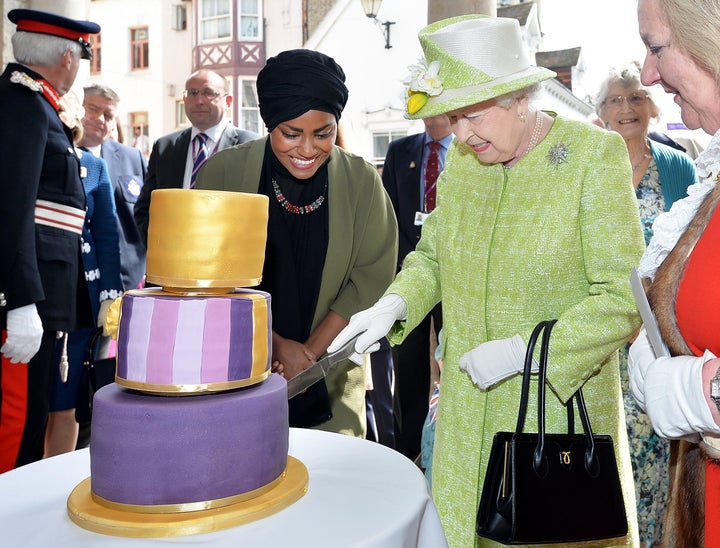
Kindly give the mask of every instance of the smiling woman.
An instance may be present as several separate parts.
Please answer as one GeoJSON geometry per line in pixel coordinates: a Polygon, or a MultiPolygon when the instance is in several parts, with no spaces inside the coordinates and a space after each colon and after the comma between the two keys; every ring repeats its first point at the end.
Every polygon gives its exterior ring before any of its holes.
{"type": "Polygon", "coordinates": [[[671,439],[671,485],[665,525],[667,546],[720,546],[720,391],[720,306],[720,293],[717,288],[720,187],[717,183],[720,164],[720,4],[717,0],[639,0],[637,13],[640,35],[647,48],[641,78],[645,85],[659,84],[680,107],[683,121],[689,128],[701,128],[713,137],[696,162],[700,182],[689,189],[688,196],[677,202],[670,211],[659,216],[654,224],[654,235],[638,267],[671,357],[656,357],[643,330],[630,348],[628,364],[632,392],[640,408],[647,413],[657,434],[671,439]]]}
{"type": "MultiPolygon", "coordinates": [[[[626,144],[633,170],[633,180],[646,242],[652,238],[654,219],[670,208],[674,202],[687,194],[687,187],[696,182],[695,167],[687,154],[647,138],[650,121],[659,116],[659,110],[649,89],[641,83],[639,64],[632,63],[621,68],[611,69],[601,85],[596,98],[596,112],[607,128],[621,134],[626,144]]],[[[635,485],[641,546],[659,545],[663,538],[663,517],[667,503],[669,479],[669,442],[656,435],[648,417],[638,406],[632,397],[627,369],[628,344],[620,352],[620,371],[635,485]]]]}
{"type": "MultiPolygon", "coordinates": [[[[260,112],[269,133],[268,137],[219,152],[207,161],[199,173],[196,188],[261,193],[270,197],[268,239],[261,288],[272,295],[273,369],[290,379],[320,358],[351,315],[376,301],[393,278],[396,262],[398,233],[393,209],[376,169],[362,159],[335,146],[338,123],[348,97],[344,72],[331,57],[309,50],[288,50],[270,59],[258,75],[257,86],[260,112]]],[[[365,371],[347,361],[324,379],[290,400],[290,426],[311,427],[365,437],[365,371]]]]}

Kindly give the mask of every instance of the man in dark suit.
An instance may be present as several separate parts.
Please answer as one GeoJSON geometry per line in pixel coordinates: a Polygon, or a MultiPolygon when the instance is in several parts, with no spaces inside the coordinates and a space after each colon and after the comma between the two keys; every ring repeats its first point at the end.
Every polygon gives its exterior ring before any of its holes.
{"type": "Polygon", "coordinates": [[[14,9],[7,16],[18,27],[11,40],[16,63],[8,63],[0,79],[0,98],[5,107],[0,125],[0,162],[3,172],[0,183],[0,326],[2,343],[0,369],[0,473],[42,458],[44,434],[49,405],[49,383],[51,368],[60,366],[52,360],[57,333],[93,326],[90,308],[80,297],[87,292],[80,254],[86,202],[80,175],[80,164],[73,145],[72,134],[59,118],[60,97],[67,93],[73,84],[82,58],[90,60],[92,52],[88,36],[101,30],[95,23],[74,20],[49,13],[26,9],[14,9]]]}
{"type": "Polygon", "coordinates": [[[142,283],[145,273],[145,246],[134,220],[133,210],[147,174],[147,164],[141,151],[117,142],[110,137],[115,123],[119,98],[116,92],[107,86],[94,83],[84,88],[85,93],[83,103],[85,114],[82,120],[84,135],[81,146],[96,156],[104,158],[108,166],[108,171],[114,190],[114,195],[120,231],[120,248],[122,277],[125,290],[135,289],[142,283]]]}
{"type": "MultiPolygon", "coordinates": [[[[447,116],[443,114],[424,120],[425,132],[391,141],[386,157],[382,174],[383,183],[395,209],[399,230],[398,272],[402,266],[405,256],[414,249],[420,237],[422,224],[434,206],[434,199],[428,200],[435,183],[425,180],[429,174],[428,163],[431,147],[436,147],[435,177],[443,169],[446,150],[453,137],[447,116]]],[[[442,326],[441,307],[440,303],[408,336],[402,344],[393,348],[395,416],[395,448],[413,460],[419,455],[423,425],[429,409],[431,369],[430,345],[431,329],[437,334],[442,326]]]]}
{"type": "Polygon", "coordinates": [[[218,151],[259,137],[259,135],[233,126],[225,117],[225,113],[232,103],[232,97],[229,93],[229,82],[221,75],[211,70],[201,69],[190,76],[185,85],[184,96],[186,114],[193,126],[174,132],[157,140],[152,149],[149,161],[148,174],[134,210],[135,220],[146,245],[147,239],[151,194],[153,190],[161,188],[192,188],[194,181],[194,175],[206,158],[218,151]],[[201,143],[198,136],[204,136],[201,143]],[[205,156],[200,158],[201,151],[205,156]]]}

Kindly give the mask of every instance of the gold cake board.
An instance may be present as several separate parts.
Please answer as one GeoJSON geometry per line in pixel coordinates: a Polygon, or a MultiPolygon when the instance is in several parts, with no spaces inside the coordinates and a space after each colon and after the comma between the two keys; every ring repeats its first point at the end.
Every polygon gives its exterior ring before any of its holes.
{"type": "Polygon", "coordinates": [[[218,531],[260,519],[271,515],[299,500],[307,492],[308,478],[307,468],[301,461],[289,455],[285,476],[277,485],[265,493],[249,500],[217,508],[192,512],[151,514],[125,511],[107,508],[94,501],[91,495],[90,477],[86,478],[74,488],[67,500],[67,511],[71,520],[82,528],[98,533],[115,536],[134,538],[152,538],[182,536],[218,531]]]}

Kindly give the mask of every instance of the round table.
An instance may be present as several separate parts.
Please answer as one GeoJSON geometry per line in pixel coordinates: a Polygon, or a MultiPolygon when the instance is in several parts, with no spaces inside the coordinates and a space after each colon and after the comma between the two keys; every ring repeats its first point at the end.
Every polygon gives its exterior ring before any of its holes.
{"type": "Polygon", "coordinates": [[[314,430],[291,429],[289,453],[300,460],[307,468],[309,476],[308,491],[300,500],[271,516],[221,531],[189,536],[140,539],[107,536],[83,529],[71,521],[66,512],[67,497],[77,484],[89,476],[89,451],[84,449],[28,465],[0,475],[0,532],[3,546],[13,547],[127,547],[140,547],[172,544],[212,546],[346,548],[354,547],[391,548],[442,548],[448,546],[424,476],[412,462],[396,451],[366,440],[314,430]]]}

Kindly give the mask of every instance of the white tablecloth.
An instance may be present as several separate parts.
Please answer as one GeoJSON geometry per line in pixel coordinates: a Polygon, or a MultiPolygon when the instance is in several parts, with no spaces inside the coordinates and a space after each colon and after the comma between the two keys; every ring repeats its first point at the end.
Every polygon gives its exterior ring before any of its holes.
{"type": "Polygon", "coordinates": [[[103,535],[80,528],[71,521],[66,512],[67,497],[78,483],[89,476],[89,451],[85,449],[28,465],[0,475],[0,545],[7,548],[46,547],[140,547],[172,544],[254,548],[292,547],[333,548],[367,547],[378,548],[444,548],[447,544],[425,478],[417,467],[401,454],[376,443],[345,436],[312,430],[291,429],[289,453],[305,463],[309,473],[308,491],[299,501],[269,517],[222,531],[197,535],[156,539],[131,539],[103,535]]]}

